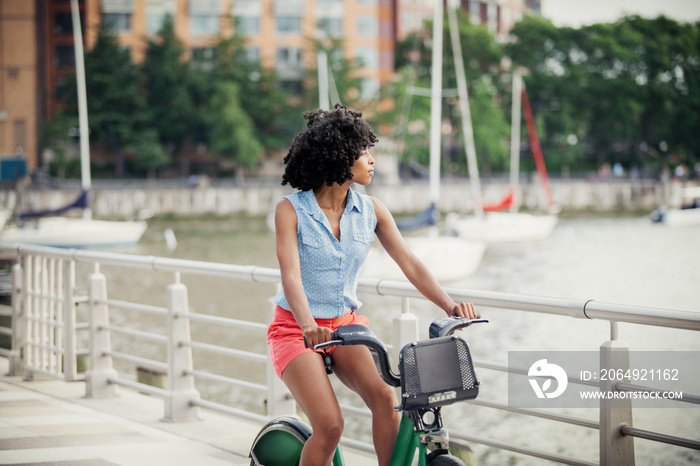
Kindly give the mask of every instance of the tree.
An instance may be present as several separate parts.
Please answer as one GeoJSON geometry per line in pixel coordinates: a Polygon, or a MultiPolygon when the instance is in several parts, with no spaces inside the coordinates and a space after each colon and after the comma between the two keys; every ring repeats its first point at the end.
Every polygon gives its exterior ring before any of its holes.
{"type": "Polygon", "coordinates": [[[610,24],[597,24],[576,29],[555,27],[545,19],[527,17],[512,30],[513,41],[507,46],[507,53],[515,64],[529,69],[526,81],[534,111],[541,116],[545,136],[542,146],[565,147],[561,142],[573,136],[584,143],[583,160],[579,159],[579,167],[615,162],[652,167],[667,163],[664,148],[689,165],[700,159],[700,149],[697,136],[700,126],[700,90],[698,86],[700,45],[698,24],[680,24],[662,16],[652,19],[630,16],[610,24]]]}
{"type": "MultiPolygon", "coordinates": [[[[149,41],[144,61],[141,68],[144,80],[148,107],[151,111],[152,124],[157,130],[161,142],[170,154],[177,155],[182,148],[192,127],[195,110],[188,89],[188,66],[183,60],[184,49],[175,34],[173,20],[170,15],[166,15],[162,28],[155,40],[149,41]]],[[[183,158],[181,171],[186,175],[189,169],[183,158]]]]}
{"type": "Polygon", "coordinates": [[[91,141],[101,143],[115,154],[117,175],[123,177],[126,173],[123,151],[134,151],[138,165],[154,169],[169,162],[161,150],[151,147],[146,153],[142,152],[147,146],[146,141],[157,142],[157,132],[150,125],[149,113],[141,90],[138,69],[131,61],[129,51],[120,47],[114,35],[106,24],[99,30],[96,44],[86,55],[86,83],[88,98],[88,110],[91,135],[91,141]],[[153,156],[154,151],[159,153],[158,157],[153,156]],[[138,160],[143,156],[147,161],[138,160]]]}
{"type": "Polygon", "coordinates": [[[259,62],[248,59],[244,39],[237,33],[228,38],[220,38],[215,48],[215,54],[211,64],[212,69],[207,72],[208,79],[220,80],[234,83],[238,86],[240,104],[252,120],[255,136],[265,150],[276,150],[287,146],[294,135],[303,125],[298,110],[289,104],[289,95],[277,85],[277,77],[273,70],[264,69],[259,62]]]}
{"type": "Polygon", "coordinates": [[[255,138],[253,130],[253,123],[249,116],[241,109],[238,86],[232,82],[217,82],[209,106],[212,111],[208,122],[210,130],[209,134],[210,148],[214,153],[233,160],[240,166],[251,168],[255,165],[263,148],[259,141],[255,138]]]}

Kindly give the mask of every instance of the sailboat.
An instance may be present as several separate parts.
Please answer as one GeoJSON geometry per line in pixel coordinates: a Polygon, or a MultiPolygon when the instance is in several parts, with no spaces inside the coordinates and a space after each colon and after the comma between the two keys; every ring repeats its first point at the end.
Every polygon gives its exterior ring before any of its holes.
{"type": "Polygon", "coordinates": [[[461,217],[453,213],[449,214],[446,219],[446,228],[457,236],[468,239],[480,239],[492,243],[537,241],[547,239],[557,224],[559,208],[553,202],[547,174],[528,97],[519,72],[515,70],[513,74],[513,96],[511,122],[511,132],[510,189],[508,195],[499,203],[481,206],[474,216],[461,217]],[[521,101],[525,117],[529,136],[538,171],[548,204],[548,215],[540,215],[518,212],[520,201],[518,191],[520,144],[520,131],[521,101]]]}
{"type": "Polygon", "coordinates": [[[51,211],[37,212],[28,212],[20,215],[20,225],[6,224],[0,232],[0,242],[74,248],[108,247],[134,244],[140,240],[147,227],[146,221],[105,221],[92,219],[92,215],[88,200],[91,184],[86,89],[81,27],[77,0],[71,0],[72,18],[73,24],[79,111],[81,172],[81,193],[77,200],[68,206],[51,211]],[[82,218],[55,216],[73,208],[82,208],[82,218]]]}
{"type": "MultiPolygon", "coordinates": [[[[442,41],[443,17],[442,0],[435,2],[433,29],[433,39],[431,85],[430,166],[430,206],[423,215],[431,225],[423,236],[409,236],[405,238],[409,247],[434,275],[438,281],[445,282],[462,279],[474,273],[482,260],[486,247],[486,242],[468,240],[458,237],[441,235],[436,224],[439,213],[437,206],[440,195],[440,134],[442,106],[442,41]]],[[[398,266],[383,248],[373,247],[360,274],[364,278],[406,279],[398,266]]],[[[470,164],[470,176],[473,185],[477,183],[475,192],[477,203],[481,203],[475,157],[470,164]]],[[[463,119],[467,119],[469,110],[464,95],[460,93],[459,98],[463,119]]],[[[468,130],[471,129],[465,125],[467,139],[474,137],[468,130]]],[[[457,29],[451,25],[450,30],[457,34],[457,29]]]]}

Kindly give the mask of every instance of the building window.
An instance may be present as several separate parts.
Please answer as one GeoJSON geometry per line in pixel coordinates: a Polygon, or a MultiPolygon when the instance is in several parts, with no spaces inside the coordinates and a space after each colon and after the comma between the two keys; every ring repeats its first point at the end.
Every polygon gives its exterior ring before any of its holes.
{"type": "Polygon", "coordinates": [[[75,52],[73,46],[56,46],[55,63],[55,68],[60,69],[75,68],[75,52]]]}
{"type": "Polygon", "coordinates": [[[378,79],[373,78],[369,78],[367,79],[363,79],[361,83],[360,97],[364,100],[370,100],[376,98],[380,87],[378,79]]]}
{"type": "Polygon", "coordinates": [[[477,1],[471,1],[469,4],[469,15],[472,24],[481,24],[481,3],[477,1]]]}
{"type": "Polygon", "coordinates": [[[219,18],[215,15],[190,15],[190,31],[193,36],[217,35],[219,31],[219,18]]]}
{"type": "Polygon", "coordinates": [[[26,121],[23,119],[18,119],[14,121],[14,134],[15,150],[15,154],[24,154],[26,147],[26,121]]]}
{"type": "Polygon", "coordinates": [[[342,37],[342,18],[330,17],[322,17],[318,19],[318,29],[326,33],[328,37],[337,38],[342,37]]]}
{"type": "Polygon", "coordinates": [[[260,61],[260,51],[258,47],[246,47],[245,49],[246,55],[249,61],[256,62],[260,61]]]}
{"type": "Polygon", "coordinates": [[[291,81],[282,80],[278,82],[279,88],[287,92],[293,96],[298,97],[302,95],[303,89],[302,82],[297,80],[291,81]]]}
{"type": "MultiPolygon", "coordinates": [[[[54,32],[56,35],[65,34],[72,34],[73,30],[72,23],[72,17],[71,13],[56,13],[54,16],[54,32]]],[[[83,24],[83,18],[81,14],[81,24],[83,24]]]]}
{"type": "Polygon", "coordinates": [[[161,31],[166,14],[147,14],[147,33],[152,35],[156,34],[161,31]]]}
{"type": "Polygon", "coordinates": [[[368,37],[372,38],[377,37],[378,33],[378,24],[376,16],[357,16],[357,35],[361,37],[368,37]]]}
{"type": "Polygon", "coordinates": [[[277,62],[278,66],[296,66],[301,64],[301,56],[302,50],[299,48],[280,48],[277,52],[277,62]]]}
{"type": "Polygon", "coordinates": [[[280,34],[295,34],[297,35],[301,33],[301,17],[285,16],[281,16],[277,18],[277,32],[280,34]]]}
{"type": "Polygon", "coordinates": [[[370,47],[361,47],[356,49],[356,54],[358,59],[360,60],[363,67],[372,68],[377,68],[378,64],[378,53],[376,48],[370,47]]]}
{"type": "Polygon", "coordinates": [[[259,17],[251,16],[242,16],[238,17],[236,22],[239,33],[247,35],[258,35],[260,32],[260,21],[259,17]]]}
{"type": "Polygon", "coordinates": [[[102,20],[104,24],[109,26],[112,32],[119,33],[129,33],[131,30],[131,21],[132,15],[123,13],[103,13],[102,20]]]}
{"type": "Polygon", "coordinates": [[[148,0],[146,3],[146,11],[147,33],[151,35],[156,34],[161,31],[166,15],[170,15],[174,19],[177,14],[177,0],[148,0]]]}

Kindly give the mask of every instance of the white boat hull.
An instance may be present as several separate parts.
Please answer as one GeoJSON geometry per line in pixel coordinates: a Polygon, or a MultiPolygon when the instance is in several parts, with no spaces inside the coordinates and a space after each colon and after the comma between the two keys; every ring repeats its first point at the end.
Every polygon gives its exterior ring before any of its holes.
{"type": "Polygon", "coordinates": [[[661,222],[670,226],[687,226],[700,225],[700,208],[693,208],[691,209],[669,209],[663,212],[663,216],[661,222]]]}
{"type": "Polygon", "coordinates": [[[109,247],[134,244],[138,242],[147,228],[147,223],[143,221],[107,221],[77,218],[55,217],[47,217],[35,222],[28,222],[25,227],[10,225],[6,226],[0,233],[0,240],[4,243],[15,243],[69,248],[84,248],[109,247]]]}
{"type": "Polygon", "coordinates": [[[540,241],[549,237],[558,221],[558,217],[554,215],[534,215],[525,213],[509,212],[486,212],[482,220],[474,216],[460,218],[453,214],[448,215],[446,219],[446,229],[461,238],[468,240],[478,240],[493,243],[535,241],[540,241]]]}
{"type": "MultiPolygon", "coordinates": [[[[473,274],[479,266],[486,249],[486,243],[477,241],[467,241],[463,239],[454,237],[428,237],[409,237],[405,239],[409,247],[433,274],[439,282],[448,282],[463,279],[473,274]]],[[[405,276],[398,266],[383,248],[373,246],[360,273],[361,278],[378,278],[396,280],[406,280],[405,276]]]]}

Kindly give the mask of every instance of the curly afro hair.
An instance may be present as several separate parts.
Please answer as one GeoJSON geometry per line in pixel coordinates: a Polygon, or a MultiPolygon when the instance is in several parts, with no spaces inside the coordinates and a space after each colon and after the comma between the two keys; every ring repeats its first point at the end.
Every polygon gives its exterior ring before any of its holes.
{"type": "Polygon", "coordinates": [[[286,165],[281,185],[289,184],[294,188],[304,191],[316,189],[325,184],[331,186],[336,183],[341,184],[352,179],[351,168],[364,150],[374,146],[378,140],[368,124],[363,120],[361,113],[352,111],[340,104],[336,104],[331,111],[318,110],[304,113],[304,118],[308,120],[306,129],[296,136],[284,161],[286,165]]]}

